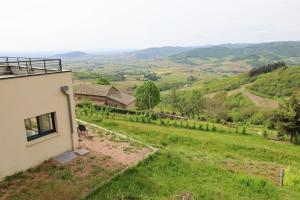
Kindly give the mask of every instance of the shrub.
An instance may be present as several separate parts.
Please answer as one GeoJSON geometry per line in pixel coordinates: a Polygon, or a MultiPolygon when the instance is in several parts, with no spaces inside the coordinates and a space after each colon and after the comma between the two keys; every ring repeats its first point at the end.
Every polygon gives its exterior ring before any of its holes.
{"type": "Polygon", "coordinates": [[[146,120],[144,116],[139,117],[141,118],[141,122],[144,123],[146,122],[146,120]]]}
{"type": "Polygon", "coordinates": [[[216,127],[214,123],[212,129],[212,131],[216,132],[214,131],[216,131],[216,127]]]}
{"type": "Polygon", "coordinates": [[[97,123],[100,123],[104,120],[99,116],[93,116],[92,120],[97,123]]]}
{"type": "Polygon", "coordinates": [[[166,124],[166,125],[170,125],[170,119],[167,119],[166,124]]]}
{"type": "Polygon", "coordinates": [[[19,171],[21,172],[18,172],[10,176],[7,176],[3,179],[5,180],[3,181],[10,182],[16,179],[21,179],[26,177],[23,172],[24,171],[19,171]]]}
{"type": "Polygon", "coordinates": [[[183,121],[180,121],[180,126],[182,129],[183,125],[183,121]]]}
{"type": "Polygon", "coordinates": [[[196,129],[196,124],[194,120],[193,124],[192,129],[196,129]]]}
{"type": "Polygon", "coordinates": [[[174,120],[173,125],[175,127],[177,127],[177,122],[178,121],[174,120]]]}
{"type": "Polygon", "coordinates": [[[284,181],[284,185],[291,187],[299,191],[300,191],[300,169],[295,167],[288,167],[285,171],[284,181]]]}
{"type": "Polygon", "coordinates": [[[235,126],[235,133],[238,133],[239,131],[239,130],[238,126],[235,126]]]}
{"type": "Polygon", "coordinates": [[[266,139],[267,135],[267,131],[265,129],[263,132],[263,137],[265,137],[266,139]]]}
{"type": "Polygon", "coordinates": [[[242,134],[246,134],[246,127],[244,125],[242,128],[242,134]]]}
{"type": "Polygon", "coordinates": [[[147,123],[151,123],[151,117],[147,117],[146,120],[147,123]]]}
{"type": "Polygon", "coordinates": [[[208,131],[209,131],[209,123],[207,123],[206,126],[205,130],[208,131]]]}
{"type": "Polygon", "coordinates": [[[59,175],[59,179],[60,178],[64,180],[71,180],[73,177],[73,175],[70,170],[64,169],[59,173],[58,177],[59,175]]]}
{"type": "Polygon", "coordinates": [[[202,125],[203,124],[199,124],[198,128],[199,130],[203,130],[202,125]]]}
{"type": "Polygon", "coordinates": [[[185,128],[189,128],[189,125],[188,120],[185,125],[185,128]]]}
{"type": "Polygon", "coordinates": [[[163,126],[165,126],[166,125],[164,121],[161,119],[160,118],[159,124],[163,126]]]}
{"type": "Polygon", "coordinates": [[[96,84],[103,85],[109,85],[110,84],[108,80],[107,80],[103,77],[98,77],[94,83],[96,84]]]}
{"type": "Polygon", "coordinates": [[[138,122],[139,122],[139,116],[135,116],[135,121],[138,122]]]}
{"type": "MultiPolygon", "coordinates": [[[[122,114],[145,114],[148,112],[137,111],[124,109],[122,108],[114,107],[106,105],[100,105],[92,104],[91,101],[86,100],[76,105],[78,106],[75,107],[82,108],[89,108],[94,107],[95,111],[100,111],[104,112],[107,111],[122,114]]],[[[151,114],[155,115],[154,113],[151,114]]]]}

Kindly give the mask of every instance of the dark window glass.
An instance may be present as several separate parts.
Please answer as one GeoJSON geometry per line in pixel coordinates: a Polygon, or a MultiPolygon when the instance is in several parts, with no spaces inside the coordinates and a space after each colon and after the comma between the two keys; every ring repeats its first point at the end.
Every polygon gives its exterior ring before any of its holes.
{"type": "Polygon", "coordinates": [[[25,126],[26,130],[27,140],[30,141],[37,138],[56,132],[55,119],[55,113],[49,113],[43,115],[26,119],[24,121],[25,126]]]}

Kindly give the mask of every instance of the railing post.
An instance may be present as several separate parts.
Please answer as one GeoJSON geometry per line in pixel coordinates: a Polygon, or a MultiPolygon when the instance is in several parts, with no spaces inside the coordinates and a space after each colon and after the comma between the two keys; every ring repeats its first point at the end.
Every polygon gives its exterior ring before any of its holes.
{"type": "Polygon", "coordinates": [[[59,70],[62,71],[62,68],[61,59],[59,59],[59,70]]]}
{"type": "Polygon", "coordinates": [[[31,58],[29,58],[29,63],[31,71],[33,71],[32,68],[31,58]]]}
{"type": "Polygon", "coordinates": [[[6,66],[9,67],[9,60],[7,56],[6,59],[6,66]]]}
{"type": "Polygon", "coordinates": [[[27,61],[25,61],[26,68],[27,70],[27,75],[29,72],[29,70],[27,61]]]}
{"type": "Polygon", "coordinates": [[[46,62],[44,58],[43,62],[45,73],[47,73],[46,62]]]}
{"type": "Polygon", "coordinates": [[[17,58],[17,60],[19,71],[21,69],[20,64],[19,58],[17,58]]]}

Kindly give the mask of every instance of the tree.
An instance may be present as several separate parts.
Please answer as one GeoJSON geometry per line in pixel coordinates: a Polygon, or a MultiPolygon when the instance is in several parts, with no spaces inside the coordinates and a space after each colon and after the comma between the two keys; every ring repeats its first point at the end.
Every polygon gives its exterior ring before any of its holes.
{"type": "Polygon", "coordinates": [[[174,88],[172,88],[171,91],[171,93],[167,95],[167,98],[166,99],[169,104],[174,108],[178,110],[180,110],[180,103],[181,99],[179,94],[178,96],[177,90],[174,88]]]}
{"type": "Polygon", "coordinates": [[[205,99],[202,94],[201,92],[195,90],[191,91],[192,92],[187,95],[183,95],[182,93],[178,93],[176,89],[174,88],[172,88],[171,93],[167,95],[167,99],[166,97],[167,103],[168,103],[175,109],[179,111],[182,115],[187,115],[191,116],[198,115],[204,108],[205,103],[205,99]]]}
{"type": "Polygon", "coordinates": [[[202,112],[205,106],[206,101],[201,92],[194,90],[193,90],[191,95],[186,99],[184,104],[185,108],[184,112],[185,112],[186,115],[193,116],[198,114],[202,112]]]}
{"type": "Polygon", "coordinates": [[[275,112],[274,116],[275,124],[279,131],[284,133],[288,135],[290,139],[290,142],[295,143],[297,142],[297,136],[300,132],[300,102],[299,98],[297,98],[295,94],[291,98],[284,103],[280,104],[279,110],[275,112]]]}
{"type": "Polygon", "coordinates": [[[155,82],[150,81],[146,81],[146,82],[137,88],[135,92],[136,101],[136,105],[139,109],[143,110],[147,109],[151,109],[155,107],[160,101],[160,94],[159,90],[154,83],[155,82]]]}
{"type": "Polygon", "coordinates": [[[110,85],[109,81],[102,77],[98,77],[95,81],[94,83],[96,84],[103,85],[110,85]]]}
{"type": "Polygon", "coordinates": [[[249,75],[251,77],[259,75],[265,73],[271,72],[277,69],[286,67],[286,64],[283,62],[278,62],[271,64],[250,70],[249,75]]]}
{"type": "Polygon", "coordinates": [[[228,115],[229,111],[228,106],[226,103],[227,98],[227,94],[224,92],[218,92],[211,98],[207,101],[206,102],[206,110],[210,111],[208,112],[209,115],[217,120],[223,120],[228,121],[229,117],[228,115]]]}
{"type": "Polygon", "coordinates": [[[148,73],[144,75],[144,77],[146,80],[157,81],[160,77],[155,73],[148,73]]]}

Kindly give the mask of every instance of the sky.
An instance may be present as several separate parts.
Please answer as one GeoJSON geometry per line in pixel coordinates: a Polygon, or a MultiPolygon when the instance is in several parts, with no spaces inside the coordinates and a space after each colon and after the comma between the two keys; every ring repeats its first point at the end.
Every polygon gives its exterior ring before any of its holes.
{"type": "Polygon", "coordinates": [[[0,0],[1,5],[0,20],[0,51],[4,52],[13,51],[64,51],[73,50],[94,51],[106,49],[138,49],[163,46],[191,46],[227,43],[254,43],[274,41],[283,41],[300,40],[300,0],[0,0]]]}

